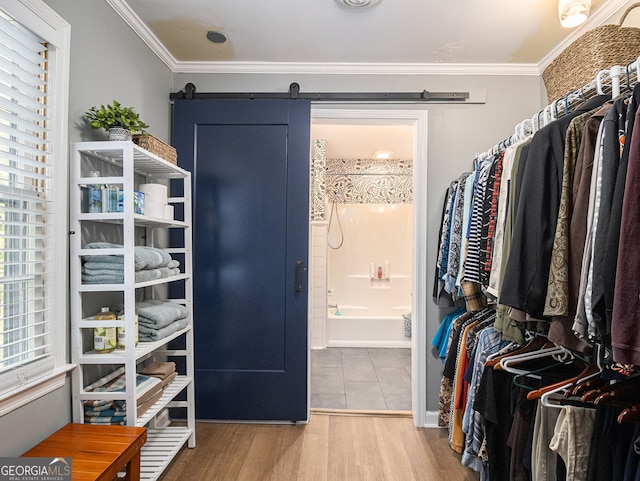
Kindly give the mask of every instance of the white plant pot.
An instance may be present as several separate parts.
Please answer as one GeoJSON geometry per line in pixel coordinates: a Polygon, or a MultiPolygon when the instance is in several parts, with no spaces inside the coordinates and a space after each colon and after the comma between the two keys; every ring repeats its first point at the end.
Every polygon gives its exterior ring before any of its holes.
{"type": "Polygon", "coordinates": [[[113,127],[109,129],[109,134],[108,136],[109,140],[118,141],[127,141],[132,140],[132,136],[131,131],[122,127],[113,127]]]}

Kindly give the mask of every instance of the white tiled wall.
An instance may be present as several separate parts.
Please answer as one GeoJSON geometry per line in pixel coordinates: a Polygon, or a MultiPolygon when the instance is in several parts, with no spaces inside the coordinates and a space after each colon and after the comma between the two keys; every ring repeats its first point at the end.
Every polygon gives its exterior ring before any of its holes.
{"type": "Polygon", "coordinates": [[[320,349],[325,347],[325,327],[327,308],[327,222],[321,221],[316,221],[311,223],[311,256],[309,277],[311,290],[310,295],[311,330],[310,337],[310,345],[312,349],[320,349]]]}
{"type": "MultiPolygon", "coordinates": [[[[373,309],[375,315],[402,315],[411,304],[412,268],[412,204],[337,204],[338,212],[343,239],[342,245],[338,250],[328,249],[328,288],[332,293],[328,302],[342,306],[365,306],[373,309]],[[387,281],[370,280],[370,262],[373,262],[376,274],[379,266],[385,267],[388,262],[391,279],[387,281]]],[[[333,242],[338,238],[338,226],[334,211],[334,218],[328,229],[328,238],[333,242]]]]}

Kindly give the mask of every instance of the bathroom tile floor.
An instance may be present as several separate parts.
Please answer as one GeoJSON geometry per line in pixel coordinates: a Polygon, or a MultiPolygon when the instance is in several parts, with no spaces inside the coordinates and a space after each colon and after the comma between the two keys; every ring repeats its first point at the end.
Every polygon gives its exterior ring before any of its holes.
{"type": "Polygon", "coordinates": [[[311,350],[311,408],[332,409],[411,411],[411,350],[407,348],[328,348],[323,350],[311,350]]]}

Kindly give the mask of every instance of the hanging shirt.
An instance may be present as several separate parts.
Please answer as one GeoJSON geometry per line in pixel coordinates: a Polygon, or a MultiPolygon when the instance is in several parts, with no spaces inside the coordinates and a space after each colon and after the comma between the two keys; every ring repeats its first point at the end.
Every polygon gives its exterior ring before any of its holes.
{"type": "Polygon", "coordinates": [[[457,180],[451,183],[447,192],[447,198],[445,204],[443,219],[443,223],[441,229],[442,234],[441,234],[439,251],[437,263],[438,271],[438,278],[442,279],[447,270],[451,221],[451,213],[456,194],[457,186],[457,180]]]}
{"type": "Polygon", "coordinates": [[[467,185],[466,180],[470,173],[464,173],[458,180],[458,185],[452,209],[451,221],[451,229],[449,244],[449,254],[447,271],[443,278],[445,285],[445,290],[450,294],[454,292],[456,288],[456,279],[458,275],[460,264],[461,251],[463,248],[463,228],[464,206],[464,198],[467,185]]]}
{"type": "Polygon", "coordinates": [[[531,141],[524,172],[514,228],[512,243],[504,276],[503,288],[500,297],[500,303],[528,313],[535,319],[543,316],[555,229],[557,222],[563,168],[565,136],[568,126],[572,119],[601,105],[610,97],[598,96],[586,102],[579,110],[553,122],[538,131],[531,141]]]}
{"type": "Polygon", "coordinates": [[[506,346],[507,342],[503,340],[499,332],[493,327],[487,327],[480,333],[473,362],[473,371],[471,381],[468,392],[467,404],[465,410],[463,420],[463,430],[466,434],[465,443],[465,447],[462,458],[462,464],[472,469],[477,472],[481,471],[482,463],[479,458],[480,450],[485,437],[484,426],[482,422],[482,416],[476,411],[473,408],[477,391],[483,374],[485,362],[490,355],[497,352],[506,346]]]}
{"type": "Polygon", "coordinates": [[[471,216],[472,204],[475,181],[478,173],[474,171],[466,178],[463,211],[462,233],[461,246],[458,275],[456,279],[456,286],[460,288],[462,278],[464,271],[463,267],[465,262],[468,246],[468,235],[471,216]]]}
{"type": "Polygon", "coordinates": [[[569,316],[569,271],[568,267],[569,261],[569,233],[573,207],[573,188],[575,171],[579,156],[585,124],[592,115],[591,111],[573,119],[567,129],[562,182],[560,197],[560,206],[556,226],[552,251],[552,260],[550,268],[544,312],[544,316],[569,316]]]}
{"type": "Polygon", "coordinates": [[[481,278],[481,282],[484,286],[488,286],[491,270],[492,252],[496,227],[498,204],[502,177],[504,153],[502,151],[494,162],[493,179],[493,184],[491,190],[491,198],[487,200],[489,209],[485,208],[486,217],[482,222],[487,224],[486,233],[486,243],[483,243],[483,247],[484,255],[482,265],[481,278]]]}
{"type": "MultiPolygon", "coordinates": [[[[609,333],[606,331],[604,309],[599,313],[594,314],[593,308],[603,297],[602,273],[607,235],[617,172],[621,159],[625,138],[626,121],[628,106],[628,99],[618,99],[613,106],[605,116],[602,123],[602,143],[596,181],[596,192],[592,228],[592,249],[584,292],[584,304],[576,315],[576,322],[589,325],[589,336],[602,342],[603,336],[607,339],[606,344],[610,347],[609,333]]],[[[579,333],[579,327],[575,326],[574,329],[579,333]]]]}
{"type": "MultiPolygon", "coordinates": [[[[575,118],[571,124],[584,120],[582,128],[577,125],[581,133],[573,133],[580,143],[575,160],[575,175],[567,182],[573,187],[566,194],[570,196],[567,206],[560,206],[558,223],[565,235],[563,246],[553,258],[551,273],[559,258],[563,260],[563,268],[556,273],[564,275],[556,279],[555,289],[548,290],[546,298],[562,302],[557,303],[558,309],[553,309],[551,305],[549,311],[545,311],[545,315],[552,315],[553,319],[548,335],[551,341],[576,351],[588,352],[592,348],[585,339],[576,336],[573,327],[577,306],[581,267],[584,252],[592,170],[596,143],[599,127],[606,112],[611,108],[611,104],[606,104],[600,108],[575,118]],[[554,296],[549,295],[554,292],[554,296]]],[[[571,162],[566,155],[565,161],[571,162]]],[[[549,287],[551,288],[551,274],[549,287]]],[[[558,239],[558,230],[555,237],[558,239]]]]}
{"type": "Polygon", "coordinates": [[[480,270],[482,223],[482,218],[485,192],[491,169],[493,164],[491,160],[486,160],[480,164],[473,195],[473,203],[468,238],[467,253],[464,265],[464,281],[480,283],[480,270]]]}
{"type": "Polygon", "coordinates": [[[622,209],[619,242],[619,253],[616,271],[613,310],[611,328],[611,337],[613,352],[613,360],[620,363],[640,365],[640,297],[640,282],[638,282],[638,273],[640,268],[640,132],[635,131],[640,129],[640,110],[636,115],[634,130],[631,142],[622,209]]]}
{"type": "Polygon", "coordinates": [[[506,227],[508,214],[509,210],[512,185],[515,181],[519,158],[522,151],[522,146],[530,141],[530,137],[524,140],[507,148],[504,154],[502,170],[502,179],[500,185],[498,198],[497,215],[493,245],[492,250],[491,271],[487,291],[495,297],[499,296],[499,288],[501,276],[504,268],[503,263],[503,250],[505,238],[510,240],[510,230],[508,233],[506,227]]]}
{"type": "MultiPolygon", "coordinates": [[[[638,101],[640,94],[640,84],[637,84],[627,110],[622,154],[616,170],[611,179],[606,176],[607,170],[603,172],[602,200],[599,218],[603,221],[608,217],[608,222],[599,223],[596,241],[597,251],[595,256],[602,255],[602,261],[599,265],[597,256],[594,260],[594,277],[592,307],[594,320],[602,325],[601,343],[605,348],[605,354],[610,353],[611,343],[611,325],[616,277],[616,270],[619,250],[620,228],[623,200],[631,145],[636,134],[635,129],[636,112],[638,111],[638,101]],[[612,189],[608,215],[604,213],[606,202],[605,192],[610,188],[612,189]],[[598,240],[601,236],[605,239],[599,245],[598,240]],[[612,182],[612,187],[608,186],[612,182]]],[[[608,165],[606,151],[604,167],[606,169],[608,165]]]]}
{"type": "Polygon", "coordinates": [[[596,332],[590,307],[591,303],[591,287],[593,280],[593,252],[595,241],[595,234],[598,224],[598,212],[600,207],[601,193],[601,185],[603,165],[603,157],[605,138],[605,122],[611,110],[605,117],[599,130],[593,168],[594,172],[592,177],[587,218],[587,235],[586,235],[576,313],[573,326],[573,330],[579,338],[595,340],[596,332]]]}

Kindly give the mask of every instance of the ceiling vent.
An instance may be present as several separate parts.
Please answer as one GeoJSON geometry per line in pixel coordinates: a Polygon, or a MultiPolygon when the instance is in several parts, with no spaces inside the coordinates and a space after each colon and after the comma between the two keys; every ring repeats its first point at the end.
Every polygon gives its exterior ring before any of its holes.
{"type": "Polygon", "coordinates": [[[335,0],[340,4],[352,8],[365,8],[372,7],[378,4],[382,0],[335,0]]]}

